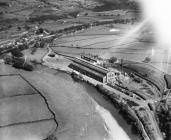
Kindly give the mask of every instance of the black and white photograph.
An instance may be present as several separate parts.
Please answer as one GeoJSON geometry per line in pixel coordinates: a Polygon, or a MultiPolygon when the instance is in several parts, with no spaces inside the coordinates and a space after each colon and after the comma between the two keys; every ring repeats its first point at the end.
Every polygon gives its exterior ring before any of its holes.
{"type": "Polygon", "coordinates": [[[171,0],[0,0],[0,140],[171,140],[171,0]]]}

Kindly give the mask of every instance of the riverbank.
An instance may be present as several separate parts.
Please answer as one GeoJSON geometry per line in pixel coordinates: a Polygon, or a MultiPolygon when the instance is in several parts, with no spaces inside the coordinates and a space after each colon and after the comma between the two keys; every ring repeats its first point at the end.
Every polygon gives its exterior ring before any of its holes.
{"type": "MultiPolygon", "coordinates": [[[[60,66],[64,63],[60,64],[61,61],[58,61],[61,59],[65,59],[63,61],[66,59],[66,58],[62,56],[58,57],[60,56],[57,54],[53,57],[49,57],[49,53],[50,55],[52,52],[50,48],[48,48],[48,53],[42,58],[44,62],[43,65],[50,67],[52,69],[58,70],[59,71],[63,73],[65,73],[69,76],[70,74],[76,84],[77,83],[84,84],[88,83],[87,85],[91,86],[93,91],[94,89],[95,91],[96,84],[98,84],[99,83],[92,79],[87,77],[85,79],[84,75],[83,78],[78,72],[74,71],[68,67],[67,68],[67,64],[70,64],[70,60],[68,63],[65,63],[65,68],[64,65],[61,67],[60,66]],[[56,59],[60,59],[58,60],[56,60],[56,59]]],[[[130,135],[134,135],[130,137],[136,137],[134,138],[130,138],[134,140],[141,139],[137,137],[139,136],[134,136],[137,134],[132,134],[131,127],[133,126],[130,126],[130,127],[125,124],[126,122],[125,119],[118,116],[113,117],[109,114],[107,113],[109,118],[113,118],[113,119],[115,123],[113,124],[110,123],[106,125],[109,125],[108,127],[112,127],[110,125],[114,125],[116,127],[115,125],[119,125],[117,123],[119,120],[120,124],[123,128],[121,129],[125,129],[124,127],[126,127],[126,130],[125,131],[130,135]],[[115,117],[118,117],[117,122],[115,122],[115,117]],[[121,119],[122,121],[121,123],[120,121],[121,119]],[[123,121],[124,121],[125,121],[124,124],[123,121]],[[130,129],[127,129],[128,128],[130,129]]],[[[101,95],[99,94],[96,96],[95,94],[95,98],[99,101],[99,100],[101,101],[97,103],[99,103],[104,102],[102,101],[106,99],[99,99],[101,95]]],[[[107,104],[111,104],[109,100],[104,104],[102,104],[102,107],[107,104]]],[[[112,113],[114,109],[110,110],[111,107],[107,107],[107,111],[109,109],[112,113]]],[[[109,106],[113,106],[115,109],[114,104],[112,103],[113,105],[109,105],[109,106]]],[[[90,92],[89,90],[90,86],[87,90],[90,92]]],[[[120,135],[125,135],[124,133],[120,135]]],[[[113,113],[113,115],[115,114],[117,113],[113,113]]],[[[93,93],[95,92],[94,90],[93,93]]],[[[119,128],[114,128],[117,129],[119,128]]],[[[121,113],[120,111],[119,113],[121,113]]],[[[124,116],[123,114],[122,116],[124,116]]],[[[91,97],[91,94],[90,95],[91,97]]]]}
{"type": "Polygon", "coordinates": [[[96,88],[99,92],[100,93],[108,97],[112,102],[116,109],[117,108],[120,112],[120,113],[125,120],[131,125],[132,125],[134,132],[134,133],[142,135],[141,136],[141,138],[143,138],[145,140],[149,140],[149,139],[146,133],[142,124],[139,120],[134,111],[134,110],[130,109],[132,108],[130,107],[125,103],[120,100],[120,96],[116,95],[118,94],[113,93],[101,85],[99,84],[93,84],[95,83],[91,81],[84,78],[76,73],[72,72],[71,75],[72,76],[74,80],[78,81],[79,80],[85,82],[90,85],[96,88]]]}
{"type": "MultiPolygon", "coordinates": [[[[118,104],[120,104],[119,105],[121,112],[125,112],[131,119],[137,123],[133,124],[135,125],[139,128],[136,130],[140,130],[142,138],[146,140],[154,139],[161,140],[163,139],[159,129],[157,125],[157,123],[154,117],[154,112],[151,112],[148,106],[148,102],[136,100],[126,95],[122,89],[121,91],[116,89],[115,88],[97,81],[72,69],[67,66],[71,63],[67,63],[67,65],[65,65],[66,69],[64,67],[60,68],[59,64],[56,64],[57,61],[51,61],[53,60],[50,61],[46,61],[46,63],[49,64],[45,66],[51,65],[55,65],[54,69],[63,70],[61,71],[66,72],[69,74],[77,81],[83,81],[97,88],[101,87],[100,88],[101,91],[104,91],[104,95],[108,96],[118,104]]],[[[64,56],[62,55],[63,59],[68,59],[64,56]]],[[[56,53],[57,57],[61,55],[57,53],[56,53]]]]}

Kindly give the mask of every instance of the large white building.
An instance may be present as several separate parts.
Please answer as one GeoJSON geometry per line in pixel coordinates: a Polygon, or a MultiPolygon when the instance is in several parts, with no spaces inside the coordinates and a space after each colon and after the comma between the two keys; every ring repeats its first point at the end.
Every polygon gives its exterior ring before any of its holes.
{"type": "Polygon", "coordinates": [[[107,74],[107,83],[115,83],[117,76],[119,72],[120,71],[118,71],[114,69],[110,69],[108,73],[107,74]]]}

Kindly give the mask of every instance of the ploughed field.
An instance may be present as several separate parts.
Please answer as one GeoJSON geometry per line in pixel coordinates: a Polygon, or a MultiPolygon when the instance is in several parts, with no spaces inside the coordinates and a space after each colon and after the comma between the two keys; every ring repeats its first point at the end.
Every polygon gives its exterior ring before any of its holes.
{"type": "Polygon", "coordinates": [[[151,59],[150,65],[151,64],[160,70],[166,72],[166,69],[168,69],[167,72],[170,72],[171,67],[170,60],[168,64],[167,62],[168,58],[168,49],[160,46],[151,39],[154,34],[145,33],[141,34],[135,33],[133,35],[129,35],[129,29],[133,29],[136,25],[126,24],[125,25],[121,24],[119,25],[114,23],[112,28],[108,25],[95,27],[85,30],[82,31],[73,35],[66,36],[55,40],[53,45],[52,48],[57,51],[61,53],[64,53],[72,55],[79,55],[82,53],[89,53],[101,55],[103,57],[110,58],[108,57],[114,56],[118,58],[140,62],[144,60],[147,56],[148,57],[152,58],[151,59]]]}
{"type": "Polygon", "coordinates": [[[87,30],[85,30],[80,33],[57,39],[54,42],[52,49],[60,53],[71,55],[78,56],[83,53],[87,53],[96,54],[106,58],[110,58],[112,56],[122,59],[134,61],[124,65],[128,68],[139,73],[142,75],[148,75],[148,79],[158,86],[158,87],[161,92],[165,89],[164,73],[168,68],[167,72],[169,73],[171,68],[170,62],[166,63],[168,58],[166,57],[169,55],[167,49],[160,46],[156,43],[152,41],[147,40],[146,37],[152,37],[153,34],[143,33],[143,35],[136,33],[130,36],[128,30],[134,27],[136,25],[120,25],[114,24],[112,28],[106,25],[106,26],[93,27],[87,30]],[[146,57],[151,57],[150,65],[141,63],[133,64],[136,62],[140,62],[144,61],[146,57]]]}

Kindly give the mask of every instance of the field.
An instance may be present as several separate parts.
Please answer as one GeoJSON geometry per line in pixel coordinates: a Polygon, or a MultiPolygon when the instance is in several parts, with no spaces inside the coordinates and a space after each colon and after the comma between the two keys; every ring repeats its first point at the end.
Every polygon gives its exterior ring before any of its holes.
{"type": "Polygon", "coordinates": [[[37,94],[37,90],[36,92],[32,87],[29,87],[31,86],[27,84],[29,83],[25,83],[27,82],[23,80],[20,76],[15,75],[13,76],[0,76],[0,92],[1,90],[0,98],[7,97],[15,96],[19,95],[23,95],[28,94],[26,95],[30,94],[29,95],[33,94],[37,94]]]}
{"type": "Polygon", "coordinates": [[[46,121],[42,121],[34,123],[23,124],[10,126],[8,127],[0,128],[0,136],[1,140],[27,140],[28,138],[33,139],[45,139],[49,133],[50,132],[51,134],[51,131],[55,129],[56,126],[53,124],[56,123],[52,120],[44,120],[46,121]]]}
{"type": "Polygon", "coordinates": [[[108,132],[105,130],[104,126],[104,122],[101,117],[96,110],[94,101],[92,99],[87,93],[83,86],[79,85],[79,83],[74,82],[70,76],[69,75],[58,72],[52,69],[48,69],[45,71],[40,72],[42,73],[34,72],[32,74],[28,73],[25,73],[24,76],[30,82],[38,89],[41,91],[46,98],[50,106],[55,113],[59,126],[55,134],[59,140],[72,140],[70,139],[78,140],[82,139],[82,138],[87,140],[96,139],[101,140],[108,136],[108,132]]]}
{"type": "MultiPolygon", "coordinates": [[[[164,74],[158,70],[171,72],[171,64],[166,62],[169,55],[167,49],[158,45],[154,40],[154,32],[149,25],[138,23],[141,18],[139,9],[135,3],[126,1],[120,4],[119,0],[114,2],[110,0],[106,2],[99,0],[47,0],[9,0],[0,4],[0,16],[1,20],[0,27],[0,41],[11,41],[27,32],[38,28],[42,28],[50,34],[57,33],[56,36],[58,36],[50,47],[58,53],[61,53],[74,56],[78,56],[83,53],[89,53],[97,55],[104,58],[116,57],[120,59],[130,60],[131,63],[125,63],[124,67],[145,77],[154,84],[163,92],[165,87],[164,74]],[[131,64],[134,63],[144,61],[148,56],[150,59],[149,65],[131,64]],[[77,25],[87,25],[87,23],[91,23],[87,26],[81,26],[77,28],[67,29],[77,25]],[[155,71],[150,65],[157,67],[155,71]],[[111,19],[114,23],[107,24],[111,19]],[[103,21],[107,25],[101,25],[103,21]],[[4,8],[3,4],[7,5],[4,8]]],[[[97,110],[97,105],[94,101],[88,94],[84,86],[72,80],[70,76],[53,69],[55,66],[65,69],[69,61],[58,56],[53,57],[46,56],[45,62],[47,66],[42,66],[42,58],[47,52],[47,48],[39,48],[33,54],[31,49],[25,50],[23,52],[27,59],[34,62],[35,69],[30,73],[20,69],[16,69],[4,64],[0,64],[0,89],[2,92],[0,95],[0,138],[3,140],[9,139],[20,140],[24,140],[28,137],[31,139],[44,139],[52,133],[60,140],[78,140],[82,139],[89,140],[101,140],[108,139],[110,133],[102,117],[97,110]],[[46,67],[50,64],[50,68],[46,67]]],[[[156,97],[161,95],[151,93],[153,89],[149,82],[141,84],[149,84],[149,88],[142,85],[138,87],[134,82],[131,86],[137,86],[139,89],[143,87],[144,92],[148,92],[148,96],[152,95],[156,97]]]]}
{"type": "Polygon", "coordinates": [[[53,117],[52,115],[47,108],[45,102],[38,94],[36,95],[18,96],[10,98],[5,98],[0,100],[1,106],[0,105],[1,110],[0,115],[1,116],[0,121],[1,127],[14,124],[17,124],[37,121],[49,119],[53,119],[53,117]]]}
{"type": "Polygon", "coordinates": [[[139,32],[135,31],[135,32],[130,30],[136,28],[136,24],[133,25],[129,24],[123,25],[125,24],[113,24],[112,27],[108,25],[96,27],[92,27],[91,29],[85,30],[79,33],[58,39],[55,40],[52,48],[56,51],[60,53],[64,53],[70,55],[78,56],[83,53],[88,53],[95,54],[99,55],[104,58],[109,58],[113,56],[121,59],[130,60],[130,64],[125,62],[124,66],[142,75],[148,75],[147,79],[153,83],[159,88],[162,93],[165,88],[164,72],[167,72],[171,74],[170,71],[171,67],[170,63],[165,63],[167,62],[168,52],[167,48],[163,48],[156,43],[153,39],[154,33],[150,26],[148,24],[144,29],[139,32]],[[150,59],[149,65],[141,63],[135,63],[144,61],[148,56],[150,59]]]}
{"type": "MultiPolygon", "coordinates": [[[[67,53],[79,54],[84,52],[87,53],[92,52],[90,53],[102,54],[106,54],[106,56],[111,55],[115,55],[116,57],[120,56],[121,59],[122,55],[124,59],[126,57],[131,60],[130,55],[135,55],[138,53],[140,53],[148,55],[150,53],[147,51],[151,50],[152,46],[154,46],[155,45],[147,42],[140,42],[138,38],[134,37],[128,37],[125,41],[124,33],[127,32],[131,25],[122,25],[123,27],[122,28],[118,28],[119,24],[115,29],[115,25],[114,24],[114,28],[111,28],[107,26],[94,27],[90,29],[83,31],[82,32],[77,34],[70,37],[63,37],[65,38],[55,40],[54,44],[54,48],[55,50],[67,53]],[[114,29],[117,31],[111,32],[112,29],[114,29]]],[[[143,60],[142,56],[139,60],[143,60]]]]}
{"type": "Polygon", "coordinates": [[[169,59],[169,63],[167,63],[168,55],[169,57],[168,51],[169,53],[168,48],[163,48],[153,41],[154,31],[152,34],[151,28],[149,32],[145,31],[141,31],[140,33],[132,31],[130,30],[136,28],[136,24],[133,25],[129,24],[113,24],[112,28],[109,26],[92,27],[91,29],[85,30],[84,30],[80,33],[79,33],[58,39],[55,40],[53,45],[52,48],[60,53],[62,53],[79,56],[82,53],[86,53],[97,54],[104,58],[109,58],[112,56],[114,56],[120,59],[124,59],[134,61],[140,62],[144,61],[146,57],[150,57],[151,61],[149,63],[158,69],[164,72],[167,72],[171,74],[171,66],[170,61],[169,59]],[[132,34],[130,33],[133,32],[132,34]]]}
{"type": "MultiPolygon", "coordinates": [[[[53,134],[60,140],[71,140],[69,139],[80,140],[81,138],[90,139],[96,139],[100,140],[108,137],[108,133],[104,127],[105,123],[99,114],[96,110],[96,104],[88,94],[82,85],[77,85],[80,83],[75,83],[69,75],[45,67],[41,67],[30,73],[22,70],[18,70],[13,68],[8,68],[8,65],[1,64],[0,74],[16,73],[20,74],[30,82],[36,89],[40,91],[45,98],[51,110],[55,113],[55,117],[58,123],[57,131],[53,134]]],[[[0,138],[13,138],[14,140],[23,139],[27,136],[40,139],[52,133],[56,126],[52,115],[47,109],[44,99],[37,94],[29,95],[24,95],[16,96],[8,98],[1,98],[0,103],[0,109],[2,106],[3,113],[2,111],[0,115],[2,116],[0,122],[5,125],[10,124],[8,126],[0,128],[0,138]],[[14,121],[16,123],[14,126],[14,121]],[[19,122],[21,124],[16,124],[19,122]],[[12,116],[15,115],[15,117],[12,116]]],[[[13,77],[17,79],[14,85],[16,84],[20,87],[27,85],[23,80],[15,76],[13,77]],[[18,85],[20,82],[20,86],[18,85]],[[19,81],[22,80],[23,82],[19,81]]],[[[7,82],[13,78],[8,78],[7,82]]],[[[12,82],[15,80],[11,80],[12,82]]],[[[9,81],[9,85],[11,84],[9,81]]],[[[10,96],[12,95],[10,92],[10,96]]]]}
{"type": "Polygon", "coordinates": [[[2,140],[11,139],[11,138],[16,140],[19,139],[25,139],[27,136],[41,138],[46,138],[49,134],[50,133],[55,130],[56,126],[53,115],[49,109],[43,97],[39,94],[37,90],[35,89],[30,85],[19,75],[4,75],[6,76],[1,75],[0,78],[0,88],[1,92],[0,97],[0,111],[1,109],[0,116],[0,136],[2,140]]]}

